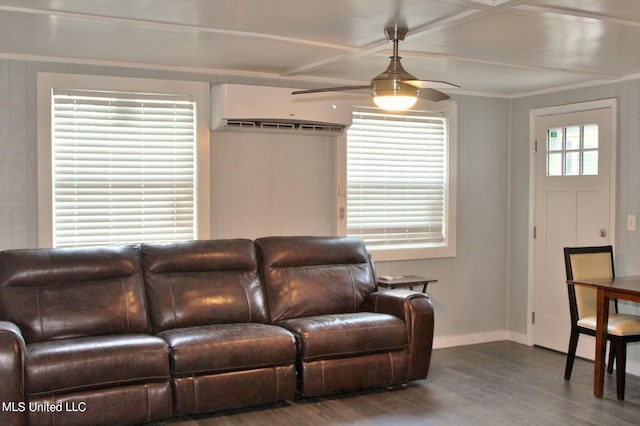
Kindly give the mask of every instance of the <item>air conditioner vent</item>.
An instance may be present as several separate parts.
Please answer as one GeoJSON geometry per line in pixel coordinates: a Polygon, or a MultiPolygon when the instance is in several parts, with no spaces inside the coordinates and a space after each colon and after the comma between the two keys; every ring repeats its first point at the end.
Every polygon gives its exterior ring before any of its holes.
{"type": "Polygon", "coordinates": [[[301,124],[299,129],[318,132],[343,132],[346,128],[345,126],[341,126],[328,124],[301,124]]]}
{"type": "Polygon", "coordinates": [[[278,121],[238,120],[226,120],[225,129],[242,129],[246,130],[257,129],[287,131],[314,132],[315,133],[342,133],[347,127],[329,123],[302,123],[278,121]]]}
{"type": "Polygon", "coordinates": [[[256,126],[256,122],[250,121],[246,121],[228,120],[226,123],[226,127],[229,128],[255,128],[256,126]]]}
{"type": "Polygon", "coordinates": [[[292,130],[296,128],[296,124],[294,123],[276,122],[273,121],[269,122],[260,122],[258,123],[260,128],[267,129],[292,130]]]}

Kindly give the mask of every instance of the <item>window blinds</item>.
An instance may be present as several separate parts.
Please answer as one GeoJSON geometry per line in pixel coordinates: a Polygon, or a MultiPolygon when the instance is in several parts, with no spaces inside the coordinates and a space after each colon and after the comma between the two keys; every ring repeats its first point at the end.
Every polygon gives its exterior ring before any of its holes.
{"type": "Polygon", "coordinates": [[[426,247],[443,244],[445,240],[445,225],[447,160],[447,127],[445,117],[412,113],[390,114],[362,108],[354,111],[353,122],[347,133],[347,234],[363,238],[369,248],[407,248],[426,247]]]}
{"type": "Polygon", "coordinates": [[[195,156],[196,140],[195,101],[183,97],[76,91],[53,92],[53,199],[54,246],[69,246],[131,242],[181,240],[195,238],[195,156]]]}

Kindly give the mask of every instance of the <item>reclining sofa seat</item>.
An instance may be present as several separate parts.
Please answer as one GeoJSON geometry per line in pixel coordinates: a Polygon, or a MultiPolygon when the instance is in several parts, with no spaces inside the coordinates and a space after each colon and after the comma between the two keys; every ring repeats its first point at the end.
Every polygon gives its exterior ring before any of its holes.
{"type": "Polygon", "coordinates": [[[252,240],[206,240],[160,244],[141,244],[142,261],[153,333],[169,343],[175,414],[189,414],[228,409],[294,399],[296,380],[295,362],[296,352],[294,336],[285,329],[268,324],[268,314],[262,286],[259,279],[257,261],[252,240]]]}
{"type": "Polygon", "coordinates": [[[378,292],[372,260],[362,240],[342,237],[268,237],[255,240],[272,322],[291,331],[297,339],[298,357],[298,389],[303,397],[308,397],[377,387],[403,384],[409,381],[426,378],[429,368],[433,336],[433,308],[427,295],[408,291],[378,292]]]}
{"type": "Polygon", "coordinates": [[[11,250],[0,252],[0,349],[0,373],[4,382],[0,388],[0,400],[4,403],[14,403],[13,410],[3,410],[1,423],[38,425],[61,424],[122,425],[161,420],[171,416],[171,393],[167,343],[160,338],[151,336],[137,246],[126,246],[88,248],[11,250]]]}

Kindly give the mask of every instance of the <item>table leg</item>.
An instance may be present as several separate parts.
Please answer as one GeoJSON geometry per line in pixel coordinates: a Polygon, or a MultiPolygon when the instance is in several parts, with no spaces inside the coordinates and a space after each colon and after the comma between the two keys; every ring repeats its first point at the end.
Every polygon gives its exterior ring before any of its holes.
{"type": "Polygon", "coordinates": [[[598,288],[597,293],[597,312],[596,335],[595,361],[594,382],[594,395],[597,397],[602,397],[604,385],[605,359],[609,311],[609,299],[605,293],[604,289],[598,288]]]}

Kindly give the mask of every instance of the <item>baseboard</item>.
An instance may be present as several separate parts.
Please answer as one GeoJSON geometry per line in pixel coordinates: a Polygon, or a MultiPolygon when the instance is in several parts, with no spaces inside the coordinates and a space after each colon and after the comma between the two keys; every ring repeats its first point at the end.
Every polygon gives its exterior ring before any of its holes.
{"type": "Polygon", "coordinates": [[[626,372],[627,374],[631,374],[636,376],[640,376],[640,363],[631,361],[627,358],[626,367],[626,372]]]}
{"type": "MultiPolygon", "coordinates": [[[[478,333],[464,335],[434,337],[433,348],[436,349],[485,343],[496,341],[507,340],[526,345],[530,345],[527,335],[510,331],[503,330],[494,332],[478,333]]],[[[627,358],[626,372],[631,375],[640,376],[640,362],[636,362],[627,358]]]]}
{"type": "Polygon", "coordinates": [[[527,345],[527,336],[520,333],[504,330],[464,335],[434,337],[433,346],[434,349],[461,346],[491,342],[495,341],[508,340],[527,345]]]}

